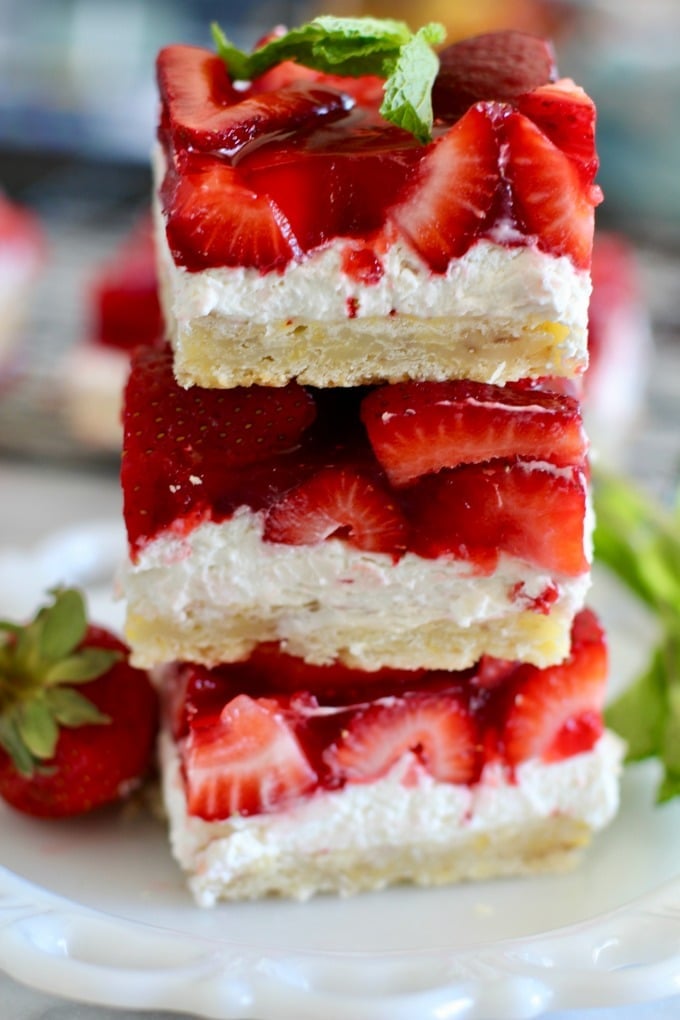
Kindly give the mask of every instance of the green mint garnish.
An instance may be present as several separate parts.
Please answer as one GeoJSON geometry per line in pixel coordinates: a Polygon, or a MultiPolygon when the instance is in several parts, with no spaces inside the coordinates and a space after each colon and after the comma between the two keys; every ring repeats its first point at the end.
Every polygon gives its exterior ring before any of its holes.
{"type": "Polygon", "coordinates": [[[594,482],[594,503],[597,523],[594,537],[596,559],[607,566],[653,614],[659,626],[659,638],[646,669],[606,710],[606,723],[627,741],[627,761],[658,758],[665,773],[657,794],[659,802],[680,795],[680,506],[668,509],[627,480],[596,472],[594,482]]]}
{"type": "Polygon", "coordinates": [[[414,33],[402,22],[388,19],[362,18],[340,18],[323,16],[292,30],[248,54],[235,47],[217,24],[212,24],[212,32],[219,56],[225,61],[232,80],[252,80],[277,64],[287,60],[293,60],[307,67],[327,73],[353,77],[375,75],[386,79],[381,114],[388,121],[410,132],[423,144],[431,139],[433,118],[431,100],[432,87],[439,68],[438,58],[432,47],[444,41],[444,27],[432,22],[414,33]]]}

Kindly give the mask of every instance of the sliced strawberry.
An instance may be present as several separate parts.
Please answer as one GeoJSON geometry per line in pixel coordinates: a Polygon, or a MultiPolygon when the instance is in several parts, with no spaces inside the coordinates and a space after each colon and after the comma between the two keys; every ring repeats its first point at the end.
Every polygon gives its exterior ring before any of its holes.
{"type": "Polygon", "coordinates": [[[565,662],[557,666],[541,670],[531,667],[523,667],[516,686],[501,738],[506,760],[513,766],[532,758],[554,761],[591,748],[603,730],[602,716],[607,680],[608,658],[604,635],[592,611],[585,610],[578,616],[573,630],[571,654],[565,662]]]}
{"type": "Polygon", "coordinates": [[[310,479],[298,486],[272,506],[266,518],[264,536],[267,541],[296,545],[316,544],[332,537],[342,537],[361,550],[398,554],[405,549],[407,534],[407,527],[402,515],[386,491],[364,474],[351,468],[331,466],[321,470],[310,479]]]}
{"type": "Polygon", "coordinates": [[[462,380],[447,382],[409,382],[381,387],[370,392],[362,404],[361,415],[375,454],[393,486],[402,486],[423,475],[464,464],[484,462],[493,458],[521,457],[564,465],[580,463],[586,455],[587,445],[578,403],[571,398],[510,385],[498,386],[462,380]]]}
{"type": "Polygon", "coordinates": [[[186,154],[176,164],[168,167],[161,189],[162,206],[166,217],[166,234],[169,246],[177,263],[193,271],[216,266],[236,266],[253,267],[265,271],[283,267],[299,249],[289,225],[279,210],[275,210],[267,198],[254,192],[243,181],[237,170],[218,158],[208,155],[186,154]]]}
{"type": "Polygon", "coordinates": [[[463,115],[470,106],[481,100],[493,100],[508,101],[557,77],[553,48],[544,40],[516,30],[509,30],[479,35],[453,43],[439,53],[440,67],[432,92],[433,111],[436,118],[451,121],[463,115]]]}
{"type": "Polygon", "coordinates": [[[505,171],[512,188],[514,216],[523,233],[536,236],[539,247],[556,255],[567,255],[578,268],[589,268],[591,258],[594,224],[594,208],[602,198],[598,187],[584,184],[579,167],[539,129],[534,122],[524,115],[514,112],[505,119],[504,127],[508,148],[508,159],[505,171]]]}
{"type": "Polygon", "coordinates": [[[327,121],[344,115],[354,104],[354,100],[339,89],[304,80],[290,83],[273,92],[240,92],[232,87],[223,61],[205,50],[189,46],[170,46],[160,51],[157,64],[160,95],[166,107],[165,121],[175,142],[202,151],[221,151],[232,156],[253,141],[262,142],[283,134],[303,129],[312,122],[327,121]]]}
{"type": "MultiPolygon", "coordinates": [[[[125,394],[124,421],[124,454],[121,472],[126,522],[132,546],[176,520],[206,513],[223,494],[229,470],[251,465],[296,446],[316,416],[314,398],[295,382],[281,388],[255,386],[228,390],[179,387],[174,378],[172,352],[168,349],[140,348],[134,355],[125,394]]],[[[274,485],[270,472],[268,485],[274,485]]]]}
{"type": "Polygon", "coordinates": [[[475,725],[462,698],[452,693],[408,694],[403,697],[378,701],[356,711],[347,722],[337,740],[327,748],[324,754],[325,763],[342,782],[369,782],[381,778],[409,751],[415,754],[426,771],[439,781],[453,783],[468,783],[477,778],[479,771],[478,737],[475,725]]]}
{"type": "Polygon", "coordinates": [[[193,726],[182,748],[182,761],[189,814],[210,821],[226,819],[235,815],[249,815],[271,812],[312,791],[317,786],[317,776],[306,757],[294,733],[276,704],[266,699],[252,699],[245,695],[238,695],[226,705],[218,715],[193,726]]]}
{"type": "Polygon", "coordinates": [[[262,146],[247,154],[238,166],[244,180],[257,194],[266,195],[288,223],[302,251],[310,251],[336,237],[365,237],[383,229],[386,208],[398,202],[423,156],[423,149],[414,138],[379,118],[377,106],[354,109],[348,117],[302,138],[297,137],[275,146],[262,146]]]}
{"type": "Polygon", "coordinates": [[[595,146],[596,109],[593,100],[578,86],[568,79],[562,79],[557,82],[543,85],[517,98],[516,104],[519,111],[531,119],[552,142],[574,161],[579,168],[584,183],[589,186],[593,183],[599,164],[595,146]]]}
{"type": "Polygon", "coordinates": [[[421,255],[434,272],[444,273],[451,259],[464,253],[469,247],[473,238],[480,233],[495,198],[499,182],[498,162],[499,154],[498,141],[490,118],[482,107],[473,107],[436,141],[422,159],[415,184],[408,197],[388,212],[388,217],[421,255]]]}
{"type": "Polygon", "coordinates": [[[414,551],[425,557],[451,556],[472,561],[481,571],[492,572],[500,553],[506,553],[558,574],[576,576],[589,569],[584,547],[584,526],[586,507],[586,488],[582,472],[578,469],[549,469],[533,464],[495,462],[487,465],[462,467],[454,470],[446,470],[415,483],[408,491],[414,551]]]}

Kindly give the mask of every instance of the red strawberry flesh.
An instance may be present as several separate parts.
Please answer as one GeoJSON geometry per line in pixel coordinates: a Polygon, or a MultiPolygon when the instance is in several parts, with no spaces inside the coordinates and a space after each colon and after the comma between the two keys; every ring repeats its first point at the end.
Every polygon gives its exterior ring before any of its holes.
{"type": "Polygon", "coordinates": [[[603,633],[592,611],[583,611],[575,623],[570,657],[563,664],[543,670],[528,669],[516,684],[502,734],[503,753],[510,766],[532,758],[541,758],[545,761],[553,761],[590,748],[602,731],[602,712],[605,696],[607,673],[607,651],[603,633]]]}
{"type": "Polygon", "coordinates": [[[607,651],[603,630],[591,610],[582,610],[573,623],[571,653],[560,665],[543,669],[520,663],[483,658],[474,668],[459,672],[382,670],[376,675],[333,664],[319,668],[287,656],[274,646],[262,646],[246,662],[226,664],[211,670],[184,663],[165,668],[164,686],[171,703],[191,813],[211,820],[285,809],[320,791],[379,780],[410,753],[419,768],[404,770],[401,782],[412,783],[425,773],[442,783],[474,784],[483,777],[484,762],[501,763],[510,772],[524,761],[539,758],[552,763],[592,749],[602,731],[602,708],[607,672],[607,651]]]}
{"type": "Polygon", "coordinates": [[[327,467],[297,487],[272,506],[266,518],[264,538],[272,542],[282,542],[293,545],[315,544],[335,535],[348,535],[357,548],[369,551],[392,553],[402,552],[406,548],[407,532],[406,523],[389,494],[360,473],[341,467],[327,467]]]}
{"type": "Polygon", "coordinates": [[[584,545],[586,489],[582,472],[577,469],[551,470],[538,464],[510,464],[501,461],[443,471],[414,484],[407,492],[413,508],[411,515],[414,551],[425,557],[450,556],[469,560],[484,572],[493,572],[501,552],[519,558],[533,565],[558,574],[577,576],[590,569],[584,545]]]}
{"type": "Polygon", "coordinates": [[[325,752],[326,765],[344,781],[373,781],[382,777],[408,752],[413,752],[428,773],[441,782],[468,783],[479,777],[480,765],[477,733],[464,701],[452,694],[442,693],[403,698],[398,701],[376,702],[356,712],[339,737],[325,752]]]}
{"type": "Polygon", "coordinates": [[[588,269],[591,260],[594,224],[594,209],[601,199],[600,190],[593,185],[586,187],[582,181],[580,168],[527,117],[519,113],[512,113],[505,120],[504,129],[509,155],[506,173],[512,187],[514,216],[521,229],[529,236],[534,235],[540,248],[557,256],[568,256],[578,268],[588,269]]]}
{"type": "Polygon", "coordinates": [[[388,212],[389,218],[408,239],[435,272],[444,273],[452,258],[462,255],[470,246],[473,239],[482,233],[499,188],[499,147],[494,127],[486,111],[474,106],[444,134],[436,140],[423,157],[416,180],[402,201],[388,212]]]}
{"type": "Polygon", "coordinates": [[[361,413],[374,452],[393,485],[402,486],[423,475],[469,463],[478,463],[497,458],[519,457],[550,462],[562,466],[582,463],[588,450],[577,401],[553,393],[534,391],[509,385],[503,387],[467,381],[453,381],[446,383],[427,383],[409,382],[374,389],[363,401],[361,413]]]}
{"type": "Polygon", "coordinates": [[[310,122],[343,116],[355,101],[339,90],[311,81],[297,81],[284,85],[275,92],[241,93],[232,86],[223,61],[199,48],[188,46],[170,46],[160,51],[157,63],[159,90],[166,113],[167,127],[177,142],[201,151],[220,150],[232,156],[251,144],[304,129],[310,122]]]}
{"type": "Polygon", "coordinates": [[[217,718],[195,720],[182,749],[182,763],[186,777],[188,812],[210,821],[235,815],[249,815],[270,812],[310,791],[316,786],[317,778],[295,736],[275,704],[264,699],[254,700],[245,695],[239,695],[224,706],[217,718]]]}

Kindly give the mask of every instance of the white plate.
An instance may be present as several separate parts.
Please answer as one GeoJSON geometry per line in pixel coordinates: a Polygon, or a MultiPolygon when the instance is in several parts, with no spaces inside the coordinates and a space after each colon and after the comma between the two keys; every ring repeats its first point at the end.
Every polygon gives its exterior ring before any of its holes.
{"type": "MultiPolygon", "coordinates": [[[[680,882],[676,850],[680,842],[680,802],[654,806],[657,769],[647,764],[626,771],[620,816],[590,847],[580,868],[567,876],[498,881],[435,889],[399,888],[346,900],[322,897],[305,904],[277,901],[222,905],[208,912],[195,907],[169,854],[163,825],[142,814],[125,810],[68,822],[40,823],[0,807],[0,965],[13,977],[43,991],[111,1007],[183,1010],[202,1017],[269,1020],[424,1020],[533,1017],[545,1011],[649,1001],[675,994],[680,980],[680,882]]],[[[46,588],[59,582],[83,584],[89,593],[92,617],[119,626],[123,608],[111,598],[113,573],[124,548],[120,525],[103,523],[60,533],[28,553],[0,550],[0,616],[18,617],[32,612],[46,588]]],[[[603,578],[596,579],[596,601],[611,634],[615,676],[621,681],[643,662],[651,637],[650,624],[603,578]]]]}

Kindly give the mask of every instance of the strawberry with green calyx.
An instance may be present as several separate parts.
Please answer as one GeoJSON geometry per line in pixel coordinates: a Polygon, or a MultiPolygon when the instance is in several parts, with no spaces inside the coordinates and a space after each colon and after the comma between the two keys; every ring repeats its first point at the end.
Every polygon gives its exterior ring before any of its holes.
{"type": "Polygon", "coordinates": [[[158,720],[157,696],[146,673],[129,666],[126,646],[108,631],[88,624],[82,596],[76,589],[59,589],[52,592],[52,604],[41,608],[31,622],[23,626],[0,620],[0,796],[18,810],[40,817],[64,817],[83,813],[121,798],[148,772],[153,757],[158,720]]]}

